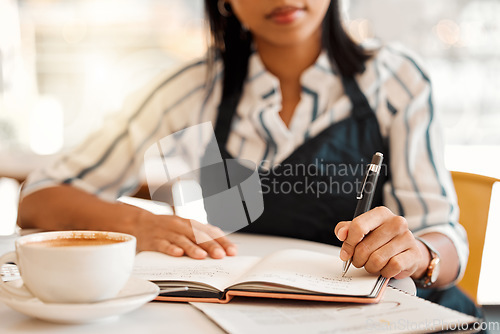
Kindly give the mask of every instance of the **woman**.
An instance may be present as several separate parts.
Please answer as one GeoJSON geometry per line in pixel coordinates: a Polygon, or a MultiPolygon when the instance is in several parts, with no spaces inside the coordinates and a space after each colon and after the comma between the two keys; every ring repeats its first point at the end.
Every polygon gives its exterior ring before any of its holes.
{"type": "Polygon", "coordinates": [[[222,155],[250,159],[260,165],[263,186],[288,182],[294,184],[311,176],[316,184],[333,179],[341,184],[354,184],[361,173],[281,176],[276,166],[305,164],[320,166],[353,166],[365,164],[376,150],[390,157],[388,172],[383,174],[374,203],[379,206],[349,222],[355,207],[355,189],[329,191],[325,194],[269,192],[264,194],[265,205],[264,214],[244,231],[278,234],[337,244],[332,232],[342,241],[341,260],[352,257],[354,266],[389,277],[410,277],[429,286],[444,287],[452,284],[461,277],[466,264],[468,251],[465,232],[457,222],[457,210],[453,187],[440,155],[439,129],[434,120],[429,79],[408,53],[395,47],[368,51],[353,43],[343,30],[337,1],[323,0],[268,1],[260,0],[206,0],[206,6],[213,38],[213,48],[207,59],[189,65],[172,75],[160,78],[137,94],[113,123],[90,139],[78,150],[46,168],[31,175],[24,188],[19,221],[21,228],[34,227],[50,230],[75,229],[113,230],[130,233],[137,237],[139,250],[155,250],[174,256],[186,255],[198,259],[236,254],[236,248],[218,228],[190,222],[175,216],[157,216],[136,208],[111,201],[118,196],[132,191],[137,184],[141,158],[146,148],[157,140],[191,125],[212,120],[222,155]],[[425,280],[438,253],[442,264],[436,281],[425,280]],[[194,234],[213,240],[196,245],[194,234]]]}

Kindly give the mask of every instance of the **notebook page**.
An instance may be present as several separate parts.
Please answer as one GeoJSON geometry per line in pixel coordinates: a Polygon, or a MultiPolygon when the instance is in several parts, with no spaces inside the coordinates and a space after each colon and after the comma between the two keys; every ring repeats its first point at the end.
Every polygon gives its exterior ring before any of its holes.
{"type": "Polygon", "coordinates": [[[371,294],[378,281],[379,276],[370,274],[363,269],[359,269],[351,266],[345,277],[342,277],[342,267],[343,263],[338,256],[304,250],[290,249],[276,252],[264,258],[235,283],[235,285],[247,282],[263,282],[284,285],[320,293],[355,296],[367,296],[371,294]]]}
{"type": "Polygon", "coordinates": [[[197,260],[187,257],[173,257],[157,252],[141,252],[136,256],[133,271],[133,275],[151,281],[175,281],[203,283],[222,291],[256,263],[261,259],[257,257],[245,256],[226,257],[222,259],[209,259],[197,260]]]}

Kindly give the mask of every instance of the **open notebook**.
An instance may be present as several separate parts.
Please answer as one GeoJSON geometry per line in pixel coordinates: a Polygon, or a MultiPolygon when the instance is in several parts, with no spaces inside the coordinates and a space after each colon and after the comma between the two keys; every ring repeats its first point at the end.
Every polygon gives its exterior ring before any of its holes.
{"type": "Polygon", "coordinates": [[[134,275],[154,282],[164,289],[179,287],[188,287],[188,291],[161,294],[156,300],[175,301],[190,301],[227,303],[234,296],[260,297],[364,303],[375,303],[380,300],[388,280],[380,276],[369,274],[364,269],[350,268],[346,276],[342,278],[342,262],[337,256],[303,250],[289,249],[273,253],[263,258],[248,256],[227,257],[217,260],[213,259],[197,260],[186,257],[177,258],[154,252],[142,252],[137,255],[134,268],[134,275]]]}

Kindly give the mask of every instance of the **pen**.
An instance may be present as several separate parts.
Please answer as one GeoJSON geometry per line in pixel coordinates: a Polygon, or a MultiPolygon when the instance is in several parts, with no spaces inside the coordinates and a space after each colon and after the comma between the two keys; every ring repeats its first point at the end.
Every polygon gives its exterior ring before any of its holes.
{"type": "MultiPolygon", "coordinates": [[[[353,219],[362,214],[370,210],[375,192],[377,181],[379,176],[382,163],[383,159],[383,153],[378,152],[373,155],[371,163],[368,166],[366,170],[364,179],[361,190],[357,196],[357,204],[354,215],[353,219]]],[[[348,270],[352,262],[352,257],[343,263],[342,277],[344,277],[348,270]]]]}

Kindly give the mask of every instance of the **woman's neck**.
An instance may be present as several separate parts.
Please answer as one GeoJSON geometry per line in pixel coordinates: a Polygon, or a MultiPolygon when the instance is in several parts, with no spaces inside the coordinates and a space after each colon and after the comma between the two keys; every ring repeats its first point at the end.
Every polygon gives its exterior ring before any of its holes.
{"type": "Polygon", "coordinates": [[[287,127],[289,127],[296,107],[300,101],[301,91],[302,89],[300,79],[303,72],[315,63],[321,51],[321,32],[319,29],[317,33],[301,43],[298,43],[291,46],[277,46],[258,38],[255,39],[256,46],[262,61],[267,70],[276,76],[280,82],[282,98],[282,108],[280,112],[280,116],[287,127]]]}
{"type": "Polygon", "coordinates": [[[288,46],[281,46],[272,44],[260,38],[255,38],[255,42],[261,59],[266,69],[278,78],[281,82],[300,81],[301,74],[309,67],[315,63],[321,51],[321,31],[318,31],[315,35],[300,43],[288,46]]]}

